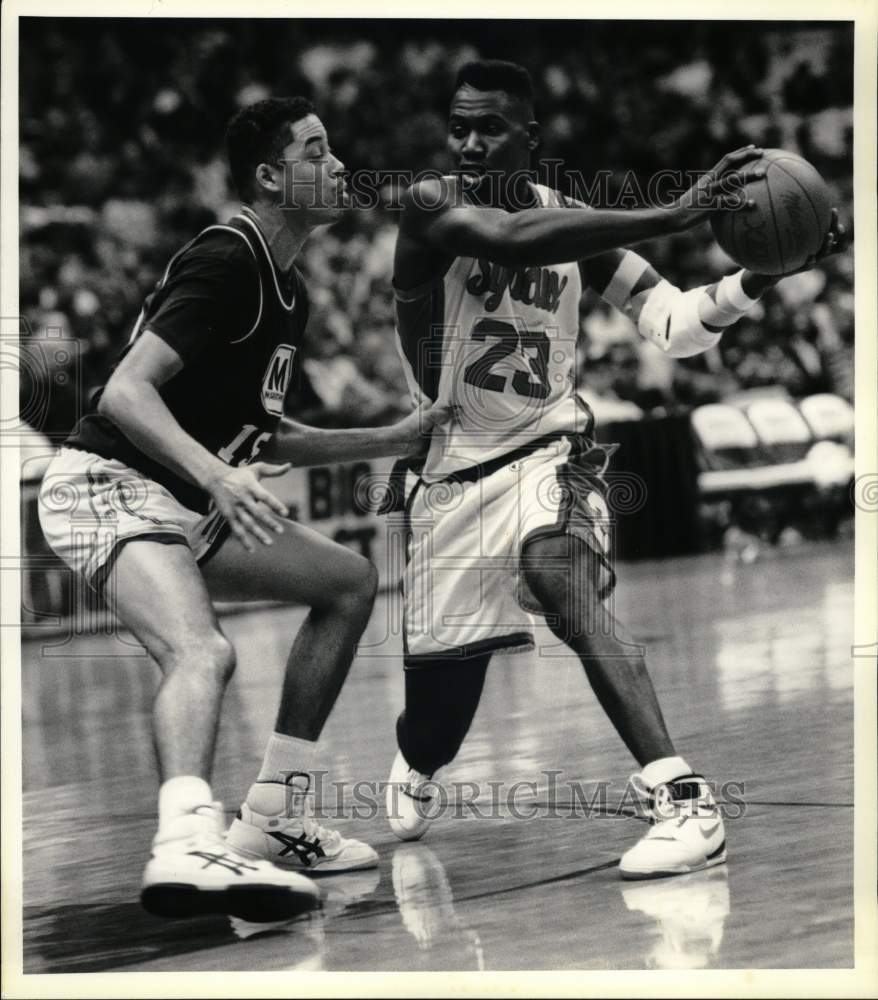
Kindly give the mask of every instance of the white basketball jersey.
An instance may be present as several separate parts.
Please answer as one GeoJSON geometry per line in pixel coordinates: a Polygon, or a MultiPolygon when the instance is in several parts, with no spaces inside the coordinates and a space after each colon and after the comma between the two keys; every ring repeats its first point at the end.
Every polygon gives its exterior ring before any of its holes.
{"type": "MultiPolygon", "coordinates": [[[[546,435],[561,432],[580,433],[591,428],[591,414],[574,392],[574,371],[581,291],[580,270],[576,262],[546,267],[508,268],[484,259],[457,257],[442,278],[409,291],[396,291],[397,336],[409,387],[417,402],[425,398],[455,403],[456,415],[451,424],[434,432],[421,476],[432,482],[520,448],[546,435]]],[[[542,207],[562,207],[559,194],[541,185],[532,185],[542,207]]]]}

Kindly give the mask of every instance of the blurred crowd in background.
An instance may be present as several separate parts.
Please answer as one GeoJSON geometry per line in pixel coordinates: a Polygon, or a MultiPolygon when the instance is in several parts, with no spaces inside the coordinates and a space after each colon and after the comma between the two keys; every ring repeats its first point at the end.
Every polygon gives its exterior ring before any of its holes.
{"type": "MultiPolygon", "coordinates": [[[[610,192],[633,173],[643,182],[658,169],[709,169],[725,152],[749,142],[797,151],[822,171],[847,226],[852,214],[853,30],[840,24],[708,22],[176,21],[23,18],[20,23],[20,296],[27,337],[76,342],[87,390],[102,383],[169,257],[203,227],[237,210],[225,167],[222,138],[226,122],[239,107],[266,96],[304,93],[314,99],[335,151],[350,169],[374,171],[381,202],[308,241],[303,260],[312,302],[300,416],[323,425],[381,424],[406,411],[409,406],[394,343],[391,272],[396,223],[394,172],[445,168],[445,114],[459,65],[476,56],[511,58],[526,64],[533,75],[543,136],[541,155],[589,178],[608,170],[610,192]]],[[[579,384],[601,420],[622,419],[725,399],[761,387],[799,397],[824,390],[853,398],[853,253],[826,261],[818,270],[787,279],[705,356],[674,362],[640,340],[630,322],[589,293],[582,302],[579,384]]],[[[637,248],[670,280],[689,288],[735,270],[706,227],[637,248]]],[[[55,380],[41,429],[60,434],[75,414],[73,379],[55,380]]]]}

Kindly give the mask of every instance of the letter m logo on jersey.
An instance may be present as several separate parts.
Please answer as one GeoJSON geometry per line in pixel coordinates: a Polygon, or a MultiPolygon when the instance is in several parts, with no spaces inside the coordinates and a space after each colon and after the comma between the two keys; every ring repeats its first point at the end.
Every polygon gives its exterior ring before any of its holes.
{"type": "Polygon", "coordinates": [[[293,366],[293,358],[296,348],[288,345],[279,345],[275,350],[265,372],[263,379],[261,394],[263,407],[269,415],[278,416],[282,415],[284,397],[291,378],[293,366]]]}

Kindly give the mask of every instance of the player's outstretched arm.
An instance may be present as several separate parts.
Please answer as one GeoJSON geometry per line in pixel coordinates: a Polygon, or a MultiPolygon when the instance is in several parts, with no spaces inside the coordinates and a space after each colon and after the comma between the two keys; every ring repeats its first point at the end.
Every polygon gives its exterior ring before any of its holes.
{"type": "Polygon", "coordinates": [[[403,239],[427,247],[438,255],[484,257],[507,267],[544,266],[589,258],[595,255],[647,239],[683,231],[703,222],[713,210],[739,204],[742,185],[761,175],[761,169],[748,172],[747,165],[762,154],[753,146],[729,154],[670,207],[633,210],[595,210],[584,212],[569,208],[539,208],[510,213],[500,209],[460,204],[456,186],[444,178],[432,178],[415,183],[403,197],[400,227],[403,239]]]}
{"type": "Polygon", "coordinates": [[[311,427],[297,422],[288,417],[283,417],[273,437],[267,444],[262,454],[271,461],[287,462],[296,467],[391,456],[410,457],[420,454],[425,448],[433,428],[449,419],[452,413],[447,405],[425,402],[405,418],[390,426],[330,430],[311,427]]]}
{"type": "MultiPolygon", "coordinates": [[[[750,310],[762,294],[785,276],[761,275],[744,269],[711,284],[683,291],[666,280],[642,257],[630,250],[614,250],[588,260],[583,267],[585,283],[632,319],[641,334],[671,356],[683,357],[701,353],[718,343],[722,333],[750,310]]],[[[839,222],[837,210],[833,209],[830,227],[820,251],[799,270],[808,270],[829,255],[844,249],[846,245],[845,227],[839,222]]]]}

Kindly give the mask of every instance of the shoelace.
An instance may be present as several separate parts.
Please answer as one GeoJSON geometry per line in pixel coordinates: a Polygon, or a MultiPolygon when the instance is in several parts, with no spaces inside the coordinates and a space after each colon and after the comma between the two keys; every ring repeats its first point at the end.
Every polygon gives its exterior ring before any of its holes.
{"type": "Polygon", "coordinates": [[[336,847],[341,843],[341,836],[339,832],[322,826],[315,818],[313,813],[314,807],[313,801],[310,795],[304,795],[301,817],[303,825],[303,834],[312,839],[318,839],[323,845],[336,847]]]}
{"type": "Polygon", "coordinates": [[[245,862],[250,866],[266,866],[269,862],[246,857],[232,847],[226,840],[224,828],[224,811],[222,802],[214,802],[194,808],[191,812],[205,821],[202,828],[198,833],[198,840],[202,843],[213,847],[223,854],[241,862],[245,862]]]}
{"type": "Polygon", "coordinates": [[[432,780],[432,777],[410,769],[408,772],[406,784],[407,784],[411,795],[420,795],[421,788],[432,780]]]}
{"type": "Polygon", "coordinates": [[[214,802],[198,806],[189,811],[203,821],[198,834],[211,842],[224,842],[223,824],[223,807],[222,802],[214,802]]]}
{"type": "Polygon", "coordinates": [[[336,830],[332,830],[321,825],[311,816],[306,814],[303,818],[303,831],[307,837],[319,839],[322,845],[338,846],[341,841],[341,834],[336,830]]]}

